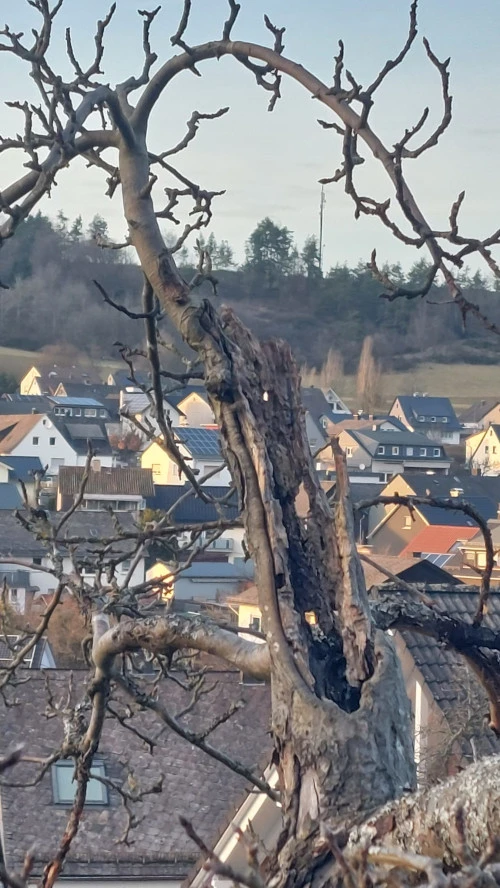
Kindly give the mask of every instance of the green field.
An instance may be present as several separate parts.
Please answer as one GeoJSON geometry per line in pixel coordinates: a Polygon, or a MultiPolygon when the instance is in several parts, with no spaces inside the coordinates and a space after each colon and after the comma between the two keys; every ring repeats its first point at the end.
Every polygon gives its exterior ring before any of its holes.
{"type": "MultiPolygon", "coordinates": [[[[385,373],[382,378],[381,395],[381,407],[388,406],[397,394],[411,394],[415,392],[425,392],[431,395],[449,397],[458,411],[462,410],[473,402],[487,397],[500,396],[500,366],[467,364],[429,364],[422,365],[410,371],[398,373],[385,373]]],[[[356,408],[356,380],[354,376],[346,376],[339,388],[339,394],[347,400],[352,410],[356,408]]]]}
{"type": "MultiPolygon", "coordinates": [[[[0,347],[0,372],[5,372],[13,375],[16,379],[20,380],[27,371],[40,360],[41,356],[38,352],[24,350],[5,347],[0,347]]],[[[92,360],[92,366],[102,369],[103,380],[109,370],[121,366],[120,362],[111,359],[108,361],[96,360],[92,360]]]]}

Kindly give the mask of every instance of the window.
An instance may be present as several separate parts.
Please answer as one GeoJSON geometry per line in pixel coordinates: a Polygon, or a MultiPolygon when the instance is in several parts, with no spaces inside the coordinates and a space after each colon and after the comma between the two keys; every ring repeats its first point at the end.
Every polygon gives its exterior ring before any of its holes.
{"type": "Polygon", "coordinates": [[[492,449],[493,454],[496,454],[497,452],[497,447],[495,446],[493,446],[492,449]]]}
{"type": "Polygon", "coordinates": [[[328,425],[329,420],[328,419],[325,415],[324,417],[321,417],[320,421],[323,428],[324,429],[326,429],[328,425]]]}
{"type": "Polygon", "coordinates": [[[10,588],[10,598],[12,602],[17,602],[18,600],[18,590],[14,588],[10,588]]]}
{"type": "Polygon", "coordinates": [[[399,446],[393,446],[392,449],[392,455],[399,455],[399,446]]]}
{"type": "Polygon", "coordinates": [[[121,568],[123,572],[127,572],[130,568],[131,564],[131,559],[128,559],[121,562],[121,568]]]}
{"type": "Polygon", "coordinates": [[[407,529],[411,529],[412,525],[412,520],[411,515],[406,515],[404,520],[404,524],[403,526],[405,530],[407,529]]]}
{"type": "Polygon", "coordinates": [[[414,450],[414,448],[412,447],[407,447],[406,451],[406,455],[409,456],[413,456],[414,450]]]}
{"type": "Polygon", "coordinates": [[[422,456],[426,456],[427,454],[427,448],[425,447],[420,447],[419,450],[419,455],[422,456]]]}
{"type": "Polygon", "coordinates": [[[56,442],[56,441],[55,437],[50,437],[49,440],[49,445],[54,446],[56,442]]]}
{"type": "Polygon", "coordinates": [[[102,418],[106,418],[107,414],[107,412],[105,409],[101,409],[99,412],[100,417],[102,418]]]}
{"type": "Polygon", "coordinates": [[[472,550],[467,550],[465,553],[465,557],[466,561],[474,563],[475,561],[475,552],[472,550]]]}
{"type": "Polygon", "coordinates": [[[161,465],[159,464],[152,464],[152,471],[153,475],[161,475],[161,465]]]}
{"type": "Polygon", "coordinates": [[[436,417],[434,416],[432,417],[431,418],[431,422],[436,422],[436,417]]]}
{"type": "Polygon", "coordinates": [[[377,451],[376,451],[378,455],[383,455],[385,452],[385,447],[384,445],[380,445],[377,447],[377,451]]]}
{"type": "Polygon", "coordinates": [[[423,422],[425,421],[425,417],[423,416],[418,416],[418,420],[419,422],[423,422]]]}
{"type": "Polygon", "coordinates": [[[42,558],[40,557],[34,557],[32,560],[33,565],[41,565],[42,563],[42,558]]]}
{"type": "Polygon", "coordinates": [[[441,454],[440,448],[434,448],[433,451],[433,456],[435,457],[439,457],[441,454]]]}
{"type": "Polygon", "coordinates": [[[353,447],[351,446],[347,446],[346,449],[346,457],[352,457],[353,453],[353,447]]]}
{"type": "Polygon", "coordinates": [[[34,445],[38,445],[39,443],[39,437],[35,436],[32,439],[32,444],[34,445]]]}
{"type": "Polygon", "coordinates": [[[261,618],[258,616],[253,616],[253,614],[250,618],[249,627],[250,628],[255,631],[260,631],[261,627],[261,618]]]}
{"type": "Polygon", "coordinates": [[[489,453],[489,445],[485,445],[484,450],[485,453],[489,453]]]}
{"type": "Polygon", "coordinates": [[[442,421],[443,423],[447,423],[448,422],[448,418],[446,417],[442,417],[442,421]]]}
{"type": "Polygon", "coordinates": [[[74,411],[74,416],[77,417],[75,416],[81,417],[81,408],[75,408],[74,411]]]}
{"type": "Polygon", "coordinates": [[[86,408],[84,411],[84,416],[87,417],[96,417],[97,415],[97,410],[94,408],[86,408]]]}
{"type": "MultiPolygon", "coordinates": [[[[74,763],[70,761],[59,761],[52,766],[52,786],[54,803],[62,805],[72,805],[74,800],[76,785],[74,781],[74,763]]],[[[107,786],[91,776],[87,785],[86,800],[85,805],[108,805],[109,801],[107,786]]],[[[94,762],[91,769],[91,774],[101,778],[106,776],[104,762],[94,762]]]]}
{"type": "Polygon", "coordinates": [[[486,552],[484,551],[478,551],[476,557],[476,564],[478,568],[485,568],[486,566],[486,552]]]}

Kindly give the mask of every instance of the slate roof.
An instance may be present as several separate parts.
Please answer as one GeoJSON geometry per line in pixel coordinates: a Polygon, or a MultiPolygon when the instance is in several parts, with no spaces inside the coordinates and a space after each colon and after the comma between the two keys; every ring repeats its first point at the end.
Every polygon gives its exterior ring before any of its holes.
{"type": "Polygon", "coordinates": [[[454,410],[449,398],[443,397],[438,397],[401,395],[397,397],[406,418],[412,426],[440,428],[440,430],[457,431],[461,428],[458,421],[454,410]],[[420,422],[418,416],[424,416],[424,422],[420,422]],[[446,417],[446,422],[442,422],[442,417],[446,417]],[[435,417],[436,421],[432,422],[431,417],[435,417]]]}
{"type": "Polygon", "coordinates": [[[472,539],[477,533],[477,525],[456,527],[457,526],[431,526],[425,528],[410,541],[400,554],[402,557],[411,556],[414,552],[425,553],[444,554],[449,553],[452,548],[459,541],[472,539]]]}
{"type": "Polygon", "coordinates": [[[147,373],[136,370],[134,374],[136,378],[136,383],[131,379],[129,370],[120,368],[120,369],[111,371],[111,375],[113,376],[115,386],[121,389],[128,388],[135,386],[138,384],[146,386],[151,384],[151,381],[147,373]]]}
{"type": "MultiPolygon", "coordinates": [[[[194,492],[185,499],[174,509],[173,516],[174,520],[179,523],[195,523],[216,520],[221,516],[214,505],[203,502],[194,492]]],[[[164,511],[168,511],[188,490],[192,490],[191,485],[183,487],[176,485],[160,485],[154,484],[154,496],[147,498],[147,507],[164,511]]],[[[239,512],[236,493],[234,493],[226,504],[222,506],[224,517],[231,519],[237,517],[239,512]]],[[[203,485],[203,489],[211,496],[218,500],[228,496],[228,488],[219,486],[203,485]]]]}
{"type": "MultiPolygon", "coordinates": [[[[472,505],[486,521],[497,517],[497,511],[500,504],[500,477],[473,476],[466,473],[455,473],[451,475],[427,475],[405,472],[400,475],[409,486],[415,495],[447,499],[451,497],[451,490],[463,490],[463,494],[460,499],[472,505]]],[[[453,511],[427,506],[417,505],[418,510],[426,520],[433,525],[464,526],[476,526],[474,521],[458,511],[453,511]]]]}
{"type": "Polygon", "coordinates": [[[218,431],[213,429],[184,427],[176,430],[176,439],[185,446],[193,458],[200,458],[207,457],[222,460],[222,456],[220,448],[220,439],[218,431]]]}
{"type": "Polygon", "coordinates": [[[0,415],[24,415],[36,413],[41,414],[51,411],[52,406],[47,396],[21,395],[17,393],[11,393],[0,398],[0,415]]]}
{"type": "MultiPolygon", "coordinates": [[[[151,402],[147,395],[143,392],[125,392],[122,399],[121,409],[126,411],[134,415],[141,413],[151,407],[151,402]]],[[[173,403],[168,396],[164,396],[164,402],[167,413],[170,406],[177,411],[180,416],[184,416],[183,412],[176,406],[173,403]]]]}
{"type": "Polygon", "coordinates": [[[475,423],[479,422],[492,410],[500,403],[500,399],[497,397],[490,397],[492,398],[487,398],[473,404],[458,416],[458,420],[460,424],[475,423]]]}
{"type": "MultiPolygon", "coordinates": [[[[163,793],[146,795],[133,809],[141,822],[131,834],[132,844],[117,843],[127,823],[120,797],[111,788],[109,807],[86,808],[81,830],[72,845],[64,872],[64,877],[135,877],[144,882],[151,878],[183,878],[199,854],[180,823],[178,815],[185,815],[208,844],[212,843],[226,825],[228,814],[244,797],[248,784],[236,774],[167,729],[159,730],[161,725],[151,712],[138,715],[138,727],[148,735],[158,735],[153,757],[141,740],[113,719],[106,719],[98,756],[105,764],[107,776],[122,785],[131,769],[142,787],[148,787],[162,774],[164,778],[163,793]]],[[[248,766],[267,765],[271,751],[269,734],[270,712],[270,690],[264,685],[241,686],[239,672],[210,672],[208,685],[216,684],[209,694],[201,695],[193,711],[181,720],[190,729],[198,730],[226,711],[232,702],[240,700],[245,704],[209,736],[213,745],[228,752],[248,766]]],[[[0,787],[6,864],[8,868],[20,869],[27,850],[35,846],[34,875],[39,875],[48,856],[58,845],[68,817],[68,809],[53,804],[50,772],[36,785],[22,790],[5,786],[0,787]]],[[[44,719],[46,700],[44,677],[33,672],[30,681],[15,687],[19,705],[7,708],[0,700],[1,752],[17,744],[22,735],[27,756],[44,756],[61,744],[63,724],[58,718],[44,719]]],[[[160,687],[160,694],[172,712],[180,712],[191,700],[192,693],[169,681],[167,690],[160,687]]],[[[51,691],[55,699],[65,699],[70,679],[70,671],[52,670],[51,691]]],[[[75,673],[73,700],[84,699],[84,675],[75,673]]],[[[23,764],[16,767],[16,781],[33,777],[33,765],[23,764]]],[[[123,704],[115,703],[115,707],[123,709],[123,704]]]]}
{"type": "MultiPolygon", "coordinates": [[[[452,723],[457,715],[464,722],[466,717],[463,710],[468,703],[467,694],[473,687],[476,697],[476,705],[481,714],[486,713],[488,709],[484,693],[474,677],[465,667],[463,658],[451,651],[435,640],[410,631],[404,630],[401,634],[415,662],[439,706],[452,723]]],[[[452,617],[460,619],[471,624],[477,609],[477,595],[461,591],[459,586],[456,591],[444,592],[427,592],[435,603],[436,608],[452,617]]],[[[479,755],[500,753],[500,740],[488,729],[479,730],[476,738],[479,755]]],[[[487,613],[484,619],[484,625],[500,632],[500,594],[493,592],[489,596],[487,613]]]]}
{"type": "Polygon", "coordinates": [[[23,501],[18,489],[14,483],[0,483],[0,510],[14,510],[22,507],[23,501]]]}
{"type": "Polygon", "coordinates": [[[316,424],[320,424],[321,417],[325,416],[333,423],[337,423],[341,415],[345,417],[349,414],[335,414],[332,409],[322,390],[314,386],[301,388],[301,397],[304,408],[309,413],[316,424]]]}
{"type": "MultiPolygon", "coordinates": [[[[85,490],[86,494],[118,495],[119,494],[152,497],[154,490],[151,469],[135,468],[111,468],[103,467],[98,471],[91,471],[85,490]]],[[[59,492],[64,496],[72,496],[78,494],[84,472],[84,467],[61,466],[59,470],[58,481],[59,492]]]]}
{"type": "Polygon", "coordinates": [[[32,480],[36,473],[40,473],[44,470],[39,457],[29,456],[20,456],[6,455],[0,457],[0,464],[6,465],[11,471],[11,478],[17,480],[21,480],[26,483],[32,480]]]}
{"type": "Polygon", "coordinates": [[[8,453],[18,445],[31,431],[40,421],[41,414],[31,415],[16,415],[0,416],[0,453],[4,454],[8,453]]]}
{"type": "Polygon", "coordinates": [[[108,439],[105,423],[94,419],[91,423],[80,420],[74,421],[59,418],[51,420],[60,433],[75,451],[77,453],[82,455],[87,453],[89,440],[96,456],[103,455],[109,455],[113,452],[108,439]]]}
{"type": "MultiPolygon", "coordinates": [[[[18,558],[27,558],[42,557],[47,555],[47,550],[41,541],[36,539],[34,535],[27,531],[11,512],[7,510],[0,510],[0,558],[6,559],[10,556],[18,558]]],[[[91,542],[78,545],[77,553],[81,556],[89,550],[94,550],[101,537],[116,537],[116,530],[113,519],[106,511],[92,512],[84,510],[78,510],[72,515],[61,534],[61,540],[70,537],[79,537],[88,538],[91,542]]],[[[133,531],[136,527],[132,513],[122,512],[119,517],[119,526],[126,531],[133,531]]],[[[133,541],[123,540],[112,545],[114,554],[121,553],[127,553],[133,550],[133,541]]],[[[48,513],[50,522],[54,524],[61,520],[61,513],[48,513]]],[[[108,557],[113,557],[110,550],[108,557]]],[[[64,548],[63,541],[60,547],[64,548]]]]}

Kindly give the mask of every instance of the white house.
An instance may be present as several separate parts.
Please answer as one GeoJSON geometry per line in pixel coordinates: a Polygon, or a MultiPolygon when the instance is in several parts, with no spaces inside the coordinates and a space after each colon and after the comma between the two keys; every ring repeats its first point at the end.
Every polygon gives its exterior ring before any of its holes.
{"type": "Polygon", "coordinates": [[[27,415],[10,415],[0,416],[0,456],[38,457],[43,467],[47,466],[47,474],[56,475],[61,465],[80,466],[85,464],[87,457],[89,440],[96,457],[102,465],[111,466],[114,461],[104,425],[97,421],[93,423],[61,420],[41,414],[29,414],[27,415]]]}
{"type": "Polygon", "coordinates": [[[401,395],[396,398],[389,413],[401,420],[409,430],[422,433],[439,443],[454,445],[460,444],[460,426],[454,410],[449,398],[430,396],[426,394],[415,393],[413,396],[401,395]]]}

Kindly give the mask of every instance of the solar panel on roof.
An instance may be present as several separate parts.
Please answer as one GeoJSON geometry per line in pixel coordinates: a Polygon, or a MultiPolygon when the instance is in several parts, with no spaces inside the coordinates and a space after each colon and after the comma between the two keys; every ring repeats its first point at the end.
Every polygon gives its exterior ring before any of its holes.
{"type": "Polygon", "coordinates": [[[218,432],[212,429],[194,428],[184,428],[178,431],[177,435],[180,443],[184,443],[193,455],[206,456],[221,457],[218,432]]]}

